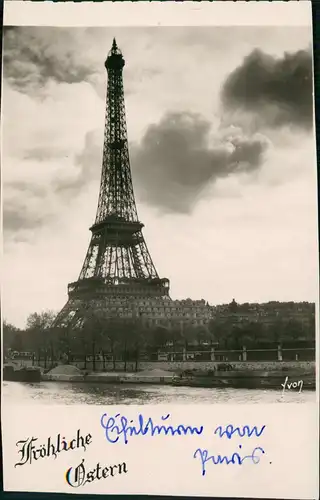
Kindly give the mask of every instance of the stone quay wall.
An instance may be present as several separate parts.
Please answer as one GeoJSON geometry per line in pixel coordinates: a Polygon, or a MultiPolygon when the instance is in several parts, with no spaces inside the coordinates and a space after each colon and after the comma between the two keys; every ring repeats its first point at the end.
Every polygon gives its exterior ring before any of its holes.
{"type": "MultiPolygon", "coordinates": [[[[274,371],[283,370],[312,371],[315,369],[315,361],[256,361],[248,362],[240,361],[230,362],[237,370],[253,370],[274,371]]],[[[220,363],[219,362],[213,361],[200,361],[196,362],[192,361],[176,361],[172,362],[168,361],[142,361],[138,363],[138,371],[149,370],[165,370],[173,372],[180,370],[190,370],[194,369],[199,370],[211,370],[220,363]]],[[[122,361],[116,361],[115,365],[111,362],[105,362],[104,366],[102,361],[96,361],[95,366],[95,371],[98,372],[106,371],[110,372],[114,371],[119,372],[125,371],[125,363],[122,361]]],[[[84,362],[79,361],[71,363],[81,369],[85,369],[90,373],[93,369],[93,362],[86,362],[86,369],[84,366],[84,362]]],[[[126,369],[127,372],[136,372],[136,364],[132,362],[127,362],[126,369]]]]}

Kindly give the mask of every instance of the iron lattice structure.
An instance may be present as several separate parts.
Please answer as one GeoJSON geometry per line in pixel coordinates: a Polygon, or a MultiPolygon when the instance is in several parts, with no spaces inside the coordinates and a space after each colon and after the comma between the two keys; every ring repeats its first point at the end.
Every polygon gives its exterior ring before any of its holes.
{"type": "Polygon", "coordinates": [[[142,233],[143,224],[138,220],[137,211],[133,188],[129,156],[124,96],[123,77],[124,58],[114,39],[112,47],[105,62],[108,78],[101,182],[95,221],[91,229],[92,235],[89,247],[78,280],[68,285],[69,300],[56,318],[55,326],[66,326],[81,321],[81,310],[95,305],[100,308],[109,299],[119,298],[164,297],[169,298],[169,280],[159,278],[142,233]]]}

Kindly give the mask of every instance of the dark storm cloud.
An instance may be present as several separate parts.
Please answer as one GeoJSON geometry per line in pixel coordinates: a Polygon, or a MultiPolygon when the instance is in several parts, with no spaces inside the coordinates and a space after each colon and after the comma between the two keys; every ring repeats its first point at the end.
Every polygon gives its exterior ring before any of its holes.
{"type": "Polygon", "coordinates": [[[208,186],[215,181],[233,174],[255,170],[262,164],[264,153],[268,146],[267,140],[262,137],[247,138],[238,131],[234,131],[210,142],[209,134],[211,129],[211,124],[198,115],[187,113],[167,114],[159,123],[148,128],[140,144],[132,148],[132,155],[133,174],[140,195],[147,202],[165,211],[188,213],[192,210],[198,198],[208,186]]]}
{"type": "Polygon", "coordinates": [[[95,75],[96,69],[77,52],[72,34],[65,29],[60,29],[39,27],[35,28],[27,27],[16,27],[4,30],[3,59],[3,71],[4,77],[13,88],[27,92],[43,86],[51,80],[61,83],[77,83],[88,80],[95,75]]]}
{"type": "Polygon", "coordinates": [[[232,110],[241,109],[255,114],[259,120],[270,126],[293,125],[308,129],[312,127],[313,113],[312,58],[310,50],[303,50],[293,53],[285,53],[282,58],[275,58],[259,50],[255,50],[245,58],[240,66],[235,69],[224,82],[222,90],[222,100],[225,107],[232,110]]]}

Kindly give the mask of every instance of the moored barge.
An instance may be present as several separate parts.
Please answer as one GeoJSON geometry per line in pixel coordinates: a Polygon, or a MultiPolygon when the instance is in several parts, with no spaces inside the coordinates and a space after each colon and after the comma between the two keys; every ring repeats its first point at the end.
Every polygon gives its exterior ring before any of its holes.
{"type": "Polygon", "coordinates": [[[230,370],[226,371],[216,371],[201,373],[184,372],[176,376],[172,380],[172,386],[178,386],[212,388],[223,388],[228,387],[232,388],[253,389],[282,389],[284,383],[287,388],[299,391],[304,390],[315,390],[316,386],[315,378],[315,374],[309,372],[305,373],[298,373],[295,371],[278,371],[272,372],[256,370],[230,370]]]}
{"type": "Polygon", "coordinates": [[[41,370],[37,367],[23,367],[16,369],[11,365],[4,365],[3,370],[3,381],[30,382],[41,382],[41,370]]]}

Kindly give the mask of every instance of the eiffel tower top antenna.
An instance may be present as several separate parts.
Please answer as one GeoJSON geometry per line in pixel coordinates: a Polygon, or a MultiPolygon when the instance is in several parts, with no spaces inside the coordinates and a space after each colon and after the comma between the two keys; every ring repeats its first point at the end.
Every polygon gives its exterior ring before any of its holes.
{"type": "Polygon", "coordinates": [[[111,48],[112,52],[118,51],[116,50],[118,49],[115,37],[113,39],[112,50],[111,48]]]}

